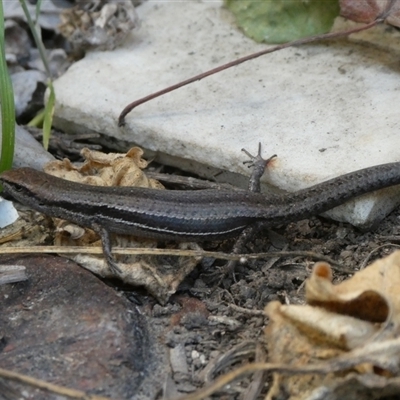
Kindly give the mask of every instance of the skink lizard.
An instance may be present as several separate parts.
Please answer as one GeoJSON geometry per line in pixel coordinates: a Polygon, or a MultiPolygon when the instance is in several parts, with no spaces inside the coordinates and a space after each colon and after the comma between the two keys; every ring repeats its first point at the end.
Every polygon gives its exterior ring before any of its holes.
{"type": "Polygon", "coordinates": [[[20,168],[4,172],[0,176],[0,181],[8,194],[25,205],[50,216],[66,219],[79,225],[92,228],[101,235],[104,253],[111,266],[118,270],[111,254],[109,233],[128,234],[159,239],[169,239],[181,241],[195,241],[223,239],[237,235],[245,228],[252,225],[263,228],[270,228],[316,215],[342,204],[351,198],[389,186],[400,184],[400,161],[363,169],[340,176],[299,191],[282,195],[267,196],[249,191],[201,190],[162,190],[132,187],[107,187],[91,186],[64,180],[30,168],[20,168]]]}

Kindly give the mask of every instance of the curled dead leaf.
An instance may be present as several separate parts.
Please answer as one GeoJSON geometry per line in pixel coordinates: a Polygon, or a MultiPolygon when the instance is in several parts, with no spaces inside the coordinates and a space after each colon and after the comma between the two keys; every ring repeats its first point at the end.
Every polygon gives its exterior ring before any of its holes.
{"type": "Polygon", "coordinates": [[[317,263],[311,276],[306,283],[306,297],[307,305],[282,305],[276,301],[268,304],[265,310],[271,321],[265,330],[271,362],[301,367],[316,365],[331,372],[323,374],[290,375],[274,372],[274,383],[266,399],[278,398],[283,392],[297,399],[324,398],[329,394],[340,393],[347,389],[346,398],[364,398],[362,392],[371,393],[371,389],[386,388],[392,393],[395,386],[400,394],[400,382],[396,382],[396,376],[400,368],[400,343],[398,337],[400,333],[400,250],[385,258],[375,262],[368,267],[356,273],[351,278],[336,285],[332,284],[332,271],[327,263],[317,263]],[[349,385],[349,381],[357,383],[353,386],[349,385]]]}

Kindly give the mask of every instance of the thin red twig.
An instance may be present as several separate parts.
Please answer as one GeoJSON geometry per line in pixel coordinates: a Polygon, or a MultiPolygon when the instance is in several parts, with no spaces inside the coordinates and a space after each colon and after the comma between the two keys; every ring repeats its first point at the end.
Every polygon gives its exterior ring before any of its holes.
{"type": "Polygon", "coordinates": [[[249,55],[230,62],[210,70],[168,87],[132,102],[125,107],[119,116],[118,121],[118,126],[122,127],[125,123],[125,118],[128,113],[138,106],[148,101],[174,90],[224,70],[240,64],[249,60],[257,58],[263,55],[293,46],[306,44],[317,41],[342,37],[368,29],[384,21],[385,17],[383,16],[373,21],[372,22],[361,27],[353,28],[345,31],[335,32],[303,38],[275,46],[249,55]]]}

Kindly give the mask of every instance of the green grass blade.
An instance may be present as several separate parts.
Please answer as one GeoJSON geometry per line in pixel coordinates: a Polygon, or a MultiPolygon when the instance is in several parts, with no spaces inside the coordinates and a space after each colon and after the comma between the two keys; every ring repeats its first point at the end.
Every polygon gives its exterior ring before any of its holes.
{"type": "Polygon", "coordinates": [[[39,30],[32,19],[25,0],[19,0],[20,3],[23,10],[33,37],[36,45],[37,47],[43,63],[46,70],[46,72],[49,78],[51,77],[50,68],[47,59],[45,49],[43,43],[41,39],[41,35],[39,30]]]}
{"type": "Polygon", "coordinates": [[[38,127],[38,128],[43,126],[43,122],[45,113],[45,111],[46,110],[42,109],[35,115],[35,117],[27,123],[27,126],[32,127],[38,127]]]}
{"type": "Polygon", "coordinates": [[[34,20],[35,25],[38,24],[38,20],[40,13],[41,6],[42,2],[42,0],[38,0],[36,4],[36,9],[35,18],[35,22],[34,20]]]}
{"type": "Polygon", "coordinates": [[[48,149],[50,134],[51,134],[51,130],[53,118],[55,103],[55,94],[53,85],[51,81],[49,81],[48,86],[50,92],[49,95],[47,102],[45,106],[43,124],[43,145],[46,150],[48,149]]]}
{"type": "Polygon", "coordinates": [[[2,142],[0,161],[0,172],[11,168],[14,154],[15,132],[15,110],[13,89],[11,79],[8,72],[5,54],[4,20],[3,5],[2,0],[0,0],[0,96],[1,108],[2,142]]]}
{"type": "Polygon", "coordinates": [[[37,47],[43,63],[46,70],[47,75],[49,79],[48,86],[50,92],[48,100],[45,106],[44,112],[43,129],[43,146],[47,151],[51,130],[54,110],[55,98],[55,94],[51,79],[51,73],[49,64],[47,59],[46,52],[45,48],[42,41],[40,28],[38,21],[40,11],[41,1],[37,2],[35,16],[35,21],[33,21],[30,14],[25,0],[19,0],[20,3],[26,17],[29,26],[37,47]]]}

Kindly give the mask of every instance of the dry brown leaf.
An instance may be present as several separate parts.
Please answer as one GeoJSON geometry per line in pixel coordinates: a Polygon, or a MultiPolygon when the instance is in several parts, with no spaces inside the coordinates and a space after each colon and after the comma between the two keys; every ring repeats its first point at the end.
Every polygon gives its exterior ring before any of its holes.
{"type": "MultiPolygon", "coordinates": [[[[272,302],[267,305],[265,312],[271,319],[265,331],[268,345],[269,362],[291,365],[302,366],[319,363],[322,360],[333,358],[345,352],[339,347],[335,347],[328,341],[320,340],[321,338],[316,335],[312,335],[308,337],[307,333],[303,333],[299,328],[297,323],[292,321],[285,313],[290,306],[286,306],[282,305],[278,302],[272,302]]],[[[283,375],[279,373],[273,373],[273,384],[268,394],[267,399],[279,398],[279,394],[283,392],[290,393],[291,398],[308,398],[310,394],[314,391],[315,387],[329,386],[334,382],[335,378],[334,373],[328,376],[309,374],[290,376],[283,375]]]]}
{"type": "Polygon", "coordinates": [[[326,364],[327,370],[333,372],[320,375],[311,374],[293,375],[274,373],[274,383],[266,399],[278,398],[283,393],[297,399],[323,399],[330,394],[332,399],[355,398],[379,398],[379,389],[387,389],[391,393],[400,393],[399,379],[394,376],[398,374],[400,362],[400,343],[398,337],[400,333],[400,250],[385,258],[377,261],[365,269],[358,272],[351,278],[337,285],[332,285],[332,273],[329,265],[325,263],[316,263],[312,275],[306,283],[306,295],[307,305],[282,305],[277,302],[272,302],[266,306],[266,313],[271,319],[266,331],[270,362],[302,367],[326,364]],[[348,383],[353,382],[354,386],[348,383]]]}
{"type": "MultiPolygon", "coordinates": [[[[373,323],[384,323],[383,328],[390,323],[390,333],[385,329],[385,335],[397,335],[400,331],[400,298],[399,294],[400,280],[400,251],[396,251],[388,257],[378,260],[368,267],[358,272],[351,278],[337,285],[333,285],[330,278],[329,265],[325,263],[316,263],[312,275],[306,284],[306,299],[308,304],[322,307],[333,312],[350,316],[373,323]]],[[[381,330],[378,335],[383,335],[381,330]]]]}
{"type": "Polygon", "coordinates": [[[109,153],[107,154],[85,148],[81,150],[81,155],[86,159],[82,166],[78,167],[71,163],[69,159],[59,160],[50,162],[44,167],[45,172],[58,177],[76,182],[92,185],[103,186],[131,186],[157,188],[164,188],[159,182],[153,179],[149,179],[142,170],[148,166],[147,161],[142,158],[143,150],[137,147],[133,147],[126,153],[109,153]]]}

